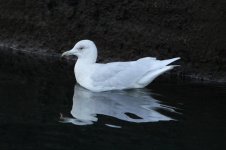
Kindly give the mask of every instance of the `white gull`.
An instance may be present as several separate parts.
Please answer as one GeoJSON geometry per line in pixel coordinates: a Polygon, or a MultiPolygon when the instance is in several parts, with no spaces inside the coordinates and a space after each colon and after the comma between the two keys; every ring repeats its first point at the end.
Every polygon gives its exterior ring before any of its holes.
{"type": "Polygon", "coordinates": [[[141,58],[135,61],[121,62],[115,62],[103,64],[101,63],[96,63],[97,57],[97,50],[96,46],[93,41],[87,40],[82,40],[75,44],[75,45],[72,49],[63,53],[62,56],[71,55],[77,55],[78,59],[75,65],[74,69],[76,80],[80,85],[92,91],[98,92],[102,91],[117,90],[129,89],[134,88],[143,88],[149,84],[157,77],[161,74],[169,70],[173,69],[176,65],[168,65],[171,63],[181,58],[180,57],[164,60],[158,60],[153,57],[149,57],[141,58]]]}

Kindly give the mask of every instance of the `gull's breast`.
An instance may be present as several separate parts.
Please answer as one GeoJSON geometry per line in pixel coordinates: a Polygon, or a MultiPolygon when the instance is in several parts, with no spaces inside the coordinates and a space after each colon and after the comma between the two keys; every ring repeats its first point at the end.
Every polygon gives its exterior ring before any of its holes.
{"type": "Polygon", "coordinates": [[[82,65],[75,65],[74,71],[76,80],[78,84],[79,83],[82,86],[88,89],[92,86],[92,83],[90,77],[92,73],[92,68],[91,70],[90,66],[85,65],[81,66],[82,65]]]}

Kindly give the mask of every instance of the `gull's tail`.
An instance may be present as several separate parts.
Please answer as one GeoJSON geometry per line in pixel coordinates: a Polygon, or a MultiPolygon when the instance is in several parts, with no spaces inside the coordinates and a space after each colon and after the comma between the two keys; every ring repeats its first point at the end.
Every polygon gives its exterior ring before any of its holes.
{"type": "Polygon", "coordinates": [[[172,62],[176,62],[175,61],[180,59],[180,57],[176,57],[178,58],[175,58],[164,60],[158,62],[154,62],[156,63],[155,68],[155,69],[148,72],[141,78],[138,82],[139,85],[143,85],[143,87],[148,85],[149,84],[157,77],[165,72],[170,70],[177,66],[180,66],[178,65],[168,65],[172,63],[172,62]]]}

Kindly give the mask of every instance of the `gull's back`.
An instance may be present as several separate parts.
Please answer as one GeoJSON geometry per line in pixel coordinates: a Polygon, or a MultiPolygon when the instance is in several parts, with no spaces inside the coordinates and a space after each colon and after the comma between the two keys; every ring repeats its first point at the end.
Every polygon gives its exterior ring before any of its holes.
{"type": "Polygon", "coordinates": [[[104,64],[93,64],[93,72],[90,76],[90,80],[93,88],[92,90],[95,91],[103,91],[119,89],[141,88],[145,87],[146,86],[150,83],[158,76],[166,71],[167,71],[173,68],[175,66],[166,66],[169,64],[179,59],[180,58],[176,58],[165,60],[157,60],[154,58],[150,57],[146,57],[140,59],[136,61],[124,62],[116,62],[104,64]]]}

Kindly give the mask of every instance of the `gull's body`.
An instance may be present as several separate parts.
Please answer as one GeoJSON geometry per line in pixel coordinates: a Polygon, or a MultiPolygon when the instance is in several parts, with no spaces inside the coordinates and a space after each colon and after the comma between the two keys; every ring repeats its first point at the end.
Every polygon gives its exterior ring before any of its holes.
{"type": "Polygon", "coordinates": [[[122,62],[115,62],[103,64],[99,63],[96,63],[97,55],[97,49],[95,45],[92,41],[86,40],[82,40],[75,45],[73,49],[62,54],[63,55],[77,55],[78,57],[74,70],[76,79],[79,84],[89,90],[98,92],[99,91],[118,90],[136,88],[142,88],[146,86],[153,81],[156,77],[165,72],[169,70],[173,69],[173,65],[166,66],[169,64],[179,59],[180,58],[176,58],[165,60],[156,60],[156,58],[148,57],[142,58],[136,61],[122,62]]]}

